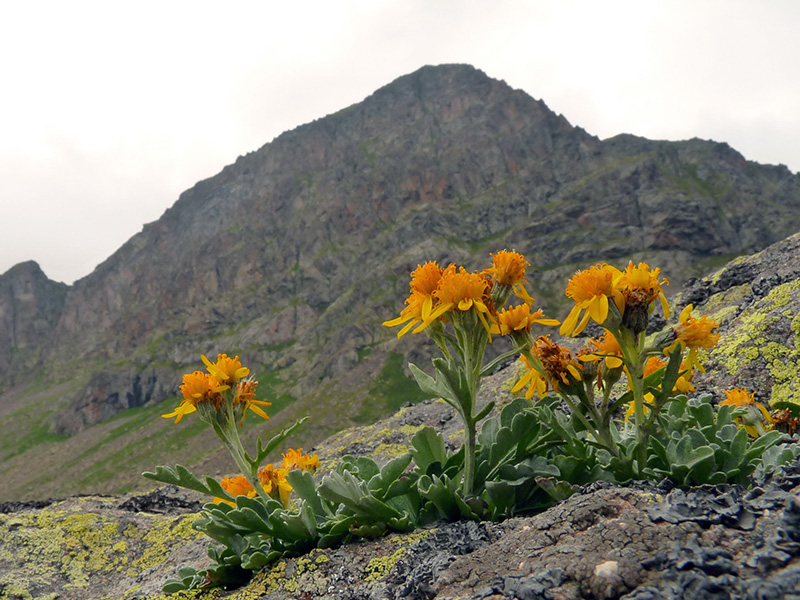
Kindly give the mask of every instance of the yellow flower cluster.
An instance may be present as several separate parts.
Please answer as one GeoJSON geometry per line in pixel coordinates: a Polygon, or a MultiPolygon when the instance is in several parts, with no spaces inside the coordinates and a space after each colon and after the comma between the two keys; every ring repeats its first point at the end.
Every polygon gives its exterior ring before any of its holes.
{"type": "MultiPolygon", "coordinates": [[[[282,455],[284,459],[279,467],[269,464],[258,470],[258,479],[261,486],[266,493],[273,498],[280,501],[284,506],[288,506],[289,498],[292,488],[286,479],[288,472],[295,469],[313,472],[319,467],[319,455],[304,455],[301,448],[295,450],[290,448],[287,453],[282,455]]],[[[254,497],[258,494],[252,485],[244,475],[238,475],[234,477],[224,477],[220,482],[220,486],[233,497],[240,496],[254,497]]],[[[222,502],[235,506],[233,502],[215,496],[214,502],[222,502]]]]}
{"type": "Polygon", "coordinates": [[[445,322],[456,313],[473,313],[481,322],[488,335],[528,331],[534,323],[546,325],[558,325],[558,320],[545,319],[541,310],[530,312],[530,306],[534,301],[525,288],[525,268],[530,265],[521,254],[504,250],[492,255],[493,261],[492,266],[480,272],[471,273],[462,267],[451,265],[442,269],[435,261],[420,265],[411,274],[411,292],[399,317],[383,322],[384,326],[392,327],[406,324],[397,334],[398,339],[409,332],[419,333],[438,321],[445,322]],[[504,305],[511,292],[524,301],[524,305],[502,309],[499,314],[494,307],[504,305]]]}
{"type": "Polygon", "coordinates": [[[268,406],[272,403],[256,400],[255,396],[257,382],[247,378],[250,369],[242,366],[238,356],[231,358],[224,354],[219,354],[216,362],[212,362],[204,356],[201,357],[209,373],[198,371],[184,375],[180,388],[183,398],[180,404],[173,412],[161,416],[165,418],[175,417],[175,423],[179,423],[184,416],[193,413],[201,406],[219,411],[223,410],[226,401],[224,394],[232,395],[232,406],[241,409],[242,416],[248,409],[265,419],[270,419],[260,406],[268,406]]]}
{"type": "Polygon", "coordinates": [[[575,305],[560,327],[561,335],[579,335],[587,325],[590,319],[601,325],[605,323],[609,314],[610,302],[613,302],[621,317],[630,321],[631,328],[638,332],[645,330],[641,325],[643,315],[646,325],[646,317],[656,299],[660,300],[665,316],[669,318],[669,307],[661,285],[669,283],[666,279],[659,280],[660,269],[651,269],[645,262],[634,265],[631,261],[623,272],[606,263],[600,263],[577,273],[570,279],[565,294],[574,301],[575,305]]]}

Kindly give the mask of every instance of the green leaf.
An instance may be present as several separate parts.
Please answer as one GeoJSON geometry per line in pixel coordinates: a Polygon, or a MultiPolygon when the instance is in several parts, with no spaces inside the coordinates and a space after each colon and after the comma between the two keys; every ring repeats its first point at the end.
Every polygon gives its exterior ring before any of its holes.
{"type": "Polygon", "coordinates": [[[180,591],[185,591],[189,589],[184,583],[178,580],[172,579],[168,579],[163,586],[162,590],[164,594],[171,594],[176,593],[180,591]]]}
{"type": "Polygon", "coordinates": [[[226,518],[232,523],[243,531],[254,531],[266,534],[271,535],[273,531],[269,524],[255,511],[248,507],[239,508],[226,514],[226,518]]]}
{"type": "Polygon", "coordinates": [[[697,424],[700,428],[712,426],[716,425],[716,421],[713,407],[708,403],[702,403],[700,404],[689,406],[689,412],[697,424]]]}
{"type": "Polygon", "coordinates": [[[745,455],[745,459],[749,463],[754,460],[760,458],[763,453],[768,449],[780,443],[784,436],[782,432],[774,430],[768,432],[752,441],[745,455]]]}
{"type": "Polygon", "coordinates": [[[441,477],[436,476],[430,477],[425,475],[420,478],[419,487],[420,495],[431,501],[438,511],[441,517],[450,520],[455,520],[462,518],[477,520],[478,517],[461,496],[459,483],[445,476],[441,477]]]}
{"type": "Polygon", "coordinates": [[[219,497],[230,501],[234,501],[234,497],[228,494],[216,480],[206,475],[204,483],[190,472],[183,466],[179,464],[173,469],[163,466],[157,466],[155,472],[145,472],[141,474],[149,479],[181,487],[202,493],[210,496],[219,497]]]}
{"type": "Polygon", "coordinates": [[[257,453],[255,458],[251,458],[247,453],[246,458],[253,466],[260,466],[269,455],[290,435],[309,418],[307,416],[297,420],[294,424],[278,433],[270,439],[266,446],[263,445],[260,436],[257,440],[257,453]]]}
{"type": "Polygon", "coordinates": [[[693,447],[690,436],[686,435],[675,446],[671,442],[668,448],[668,454],[671,462],[677,465],[683,466],[690,469],[696,466],[699,462],[711,459],[712,461],[715,453],[710,446],[693,447]],[[674,450],[671,453],[670,449],[674,450]]]}
{"type": "Polygon", "coordinates": [[[326,500],[343,505],[358,514],[376,520],[387,520],[391,518],[396,518],[401,516],[395,509],[374,497],[369,491],[365,483],[349,472],[339,473],[334,472],[324,477],[319,487],[319,495],[326,500]]]}
{"type": "Polygon", "coordinates": [[[412,460],[410,452],[388,461],[380,471],[369,480],[368,485],[369,490],[381,499],[385,499],[390,488],[402,476],[412,460]]]}
{"type": "Polygon", "coordinates": [[[411,373],[421,390],[427,394],[437,397],[449,396],[448,392],[432,377],[427,374],[412,363],[408,363],[408,366],[411,373]]]}
{"type": "Polygon", "coordinates": [[[412,437],[410,453],[420,473],[427,473],[430,466],[437,462],[443,467],[447,460],[447,454],[442,436],[434,429],[430,427],[425,427],[420,430],[412,437]]]}
{"type": "Polygon", "coordinates": [[[249,553],[246,558],[242,563],[243,568],[253,571],[257,571],[259,570],[271,562],[267,555],[260,551],[249,553]]]}
{"type": "Polygon", "coordinates": [[[288,472],[286,476],[287,481],[293,487],[293,492],[297,497],[305,502],[317,517],[322,518],[327,517],[327,511],[324,510],[313,476],[308,472],[297,469],[293,469],[288,472]]]}
{"type": "Polygon", "coordinates": [[[484,418],[493,410],[495,403],[494,401],[491,401],[485,405],[483,409],[482,409],[476,414],[474,418],[474,422],[476,423],[480,421],[484,418]]]}
{"type": "Polygon", "coordinates": [[[579,488],[564,481],[561,481],[554,478],[537,477],[535,480],[539,487],[547,493],[555,502],[559,502],[574,494],[579,488]]]}

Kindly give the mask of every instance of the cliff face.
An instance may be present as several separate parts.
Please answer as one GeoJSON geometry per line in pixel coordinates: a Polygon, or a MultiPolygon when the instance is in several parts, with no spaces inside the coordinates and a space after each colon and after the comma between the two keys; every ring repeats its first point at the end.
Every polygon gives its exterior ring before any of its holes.
{"type": "Polygon", "coordinates": [[[308,439],[390,412],[404,401],[389,385],[376,385],[378,373],[394,382],[403,377],[401,354],[420,361],[427,351],[414,335],[399,341],[379,323],[397,314],[408,291],[408,272],[427,259],[484,268],[491,252],[506,248],[523,252],[532,264],[528,280],[547,315],[563,317],[563,290],[570,272],[603,259],[620,265],[642,258],[662,267],[675,288],[692,275],[701,275],[735,255],[758,250],[800,229],[800,178],[783,167],[762,166],[748,161],[725,144],[706,141],[660,142],[624,135],[602,141],[573,126],[539,101],[467,65],[428,67],[394,81],[360,103],[286,133],[185,192],[159,220],[146,226],[92,273],[67,290],[46,282],[62,294],[36,317],[49,335],[16,334],[0,319],[0,340],[11,340],[0,353],[0,389],[19,382],[20,366],[10,356],[26,348],[49,382],[72,382],[50,405],[49,426],[52,432],[74,434],[129,408],[157,403],[175,393],[182,373],[200,368],[199,354],[238,353],[263,384],[260,390],[286,418],[305,413],[323,414],[308,439]]]}
{"type": "Polygon", "coordinates": [[[0,276],[0,372],[4,377],[0,381],[0,392],[5,382],[24,375],[26,371],[36,364],[55,328],[64,305],[68,289],[66,284],[50,281],[34,261],[19,264],[0,276]]]}

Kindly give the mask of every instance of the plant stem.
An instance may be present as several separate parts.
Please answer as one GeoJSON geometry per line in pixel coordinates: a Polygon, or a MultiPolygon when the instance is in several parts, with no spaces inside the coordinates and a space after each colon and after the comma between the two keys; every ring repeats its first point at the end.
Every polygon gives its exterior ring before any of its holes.
{"type": "Polygon", "coordinates": [[[476,424],[471,419],[469,424],[465,424],[465,455],[464,474],[462,488],[464,499],[468,498],[472,495],[474,483],[475,469],[476,424]]]}

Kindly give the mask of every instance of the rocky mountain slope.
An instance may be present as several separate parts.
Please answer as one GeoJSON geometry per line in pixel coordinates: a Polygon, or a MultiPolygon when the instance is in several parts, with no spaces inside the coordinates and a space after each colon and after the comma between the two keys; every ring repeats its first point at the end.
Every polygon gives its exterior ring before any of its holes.
{"type": "Polygon", "coordinates": [[[563,290],[570,272],[598,261],[648,260],[662,267],[675,287],[691,276],[700,276],[734,256],[757,250],[800,229],[800,177],[784,168],[751,163],[726,144],[700,140],[661,143],[623,134],[602,142],[548,109],[543,103],[464,64],[422,68],[387,85],[362,102],[284,134],[186,191],[158,221],[147,225],[94,271],[68,288],[41,278],[33,264],[19,265],[0,277],[0,426],[10,433],[0,440],[0,473],[6,480],[0,499],[39,497],[44,482],[59,491],[117,490],[141,484],[119,471],[140,472],[168,453],[175,461],[224,469],[224,455],[193,425],[170,426],[157,418],[167,411],[182,374],[200,367],[199,354],[238,353],[258,377],[262,397],[272,401],[272,427],[309,413],[315,415],[297,441],[309,444],[355,422],[370,422],[416,397],[403,369],[407,358],[422,361],[429,350],[410,335],[399,341],[379,323],[397,313],[407,292],[408,273],[420,262],[433,259],[478,268],[485,266],[490,252],[509,247],[524,253],[532,264],[529,278],[535,295],[550,316],[563,317],[563,290]],[[31,474],[24,467],[33,460],[44,465],[31,474]]]}

